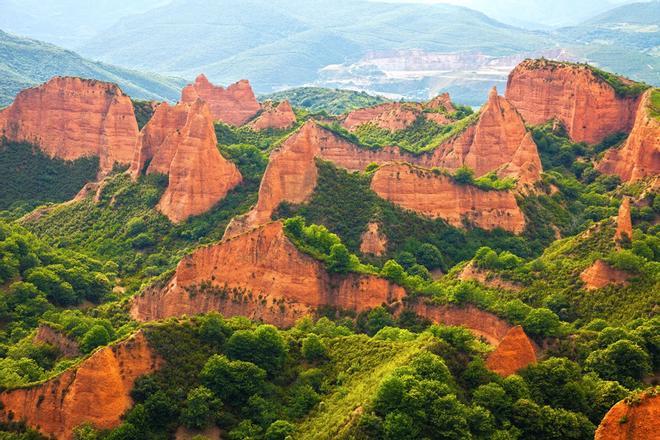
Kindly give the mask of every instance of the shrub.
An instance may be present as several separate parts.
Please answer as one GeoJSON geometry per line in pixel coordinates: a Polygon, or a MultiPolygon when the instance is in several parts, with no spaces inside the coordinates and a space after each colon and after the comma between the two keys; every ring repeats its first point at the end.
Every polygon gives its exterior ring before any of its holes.
{"type": "Polygon", "coordinates": [[[302,348],[302,353],[307,361],[312,362],[322,360],[327,357],[327,349],[324,344],[319,337],[315,334],[311,334],[303,341],[302,348]]]}
{"type": "Polygon", "coordinates": [[[550,310],[546,308],[539,308],[531,311],[524,320],[523,325],[525,331],[532,335],[543,337],[559,336],[560,324],[561,324],[558,316],[550,310]]]}

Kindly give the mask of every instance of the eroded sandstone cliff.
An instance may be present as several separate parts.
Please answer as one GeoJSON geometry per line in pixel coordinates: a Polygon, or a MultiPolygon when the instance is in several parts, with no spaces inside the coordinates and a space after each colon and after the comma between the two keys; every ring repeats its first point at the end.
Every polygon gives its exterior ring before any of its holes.
{"type": "Polygon", "coordinates": [[[214,245],[203,248],[184,258],[179,264],[174,276],[165,287],[148,289],[134,300],[130,313],[136,319],[145,321],[187,314],[191,315],[216,310],[227,316],[240,315],[282,326],[290,326],[300,317],[312,313],[320,306],[331,306],[358,312],[400,300],[405,294],[405,289],[377,276],[356,274],[340,275],[329,275],[322,263],[299,251],[284,234],[282,222],[272,222],[214,245]]]}
{"type": "Polygon", "coordinates": [[[484,191],[472,185],[462,185],[455,182],[451,177],[404,163],[391,163],[383,166],[374,173],[371,183],[371,189],[381,197],[397,205],[431,218],[441,218],[454,226],[460,227],[466,224],[472,224],[487,230],[499,228],[516,233],[522,232],[525,227],[525,218],[516,201],[514,194],[509,191],[484,191]]]}
{"type": "Polygon", "coordinates": [[[270,129],[281,130],[290,128],[298,121],[292,107],[288,101],[283,101],[276,105],[271,102],[265,102],[262,107],[263,112],[248,125],[253,129],[259,131],[270,129]]]}
{"type": "Polygon", "coordinates": [[[363,233],[361,237],[360,252],[376,256],[380,256],[384,254],[387,248],[387,237],[379,231],[379,223],[372,222],[367,225],[367,230],[363,233]]]}
{"type": "Polygon", "coordinates": [[[207,79],[205,75],[201,74],[196,79],[194,83],[186,86],[182,92],[181,102],[186,103],[193,103],[200,98],[208,103],[214,120],[220,121],[230,125],[239,126],[243,125],[258,114],[261,107],[255,96],[250,84],[248,80],[242,80],[225,88],[220,86],[215,86],[207,79]]]}
{"type": "Polygon", "coordinates": [[[420,117],[433,121],[441,125],[446,125],[452,123],[449,115],[456,110],[450,98],[449,94],[445,93],[435,98],[427,103],[399,102],[385,103],[370,107],[355,110],[347,114],[343,122],[343,126],[347,129],[352,131],[364,124],[372,124],[380,128],[390,131],[398,131],[403,130],[411,126],[420,117]]]}
{"type": "Polygon", "coordinates": [[[646,177],[660,174],[660,117],[652,115],[651,106],[651,96],[655,93],[660,94],[660,90],[647,90],[643,96],[637,110],[634,125],[628,139],[622,147],[608,150],[603,159],[596,167],[601,173],[618,175],[624,181],[635,181],[646,177]]]}
{"type": "Polygon", "coordinates": [[[108,173],[115,163],[129,164],[133,157],[133,151],[138,133],[138,128],[131,100],[114,84],[72,77],[55,77],[43,85],[25,90],[19,93],[11,105],[0,112],[0,135],[12,141],[25,141],[37,145],[49,156],[69,160],[93,156],[99,156],[101,173],[108,173]]]}
{"type": "Polygon", "coordinates": [[[225,197],[227,193],[242,181],[242,177],[237,167],[221,155],[217,147],[217,140],[209,107],[202,100],[197,100],[193,103],[171,106],[165,103],[159,106],[153,116],[140,133],[134,159],[131,166],[131,173],[136,178],[141,172],[167,174],[169,179],[167,188],[158,205],[158,209],[173,222],[181,222],[192,216],[204,213],[225,197]]]}
{"type": "Polygon", "coordinates": [[[656,389],[645,393],[629,401],[624,400],[618,403],[607,413],[601,422],[595,434],[595,440],[652,440],[657,439],[660,431],[660,397],[656,389]]]}
{"type": "Polygon", "coordinates": [[[0,394],[1,409],[0,413],[5,420],[11,412],[14,420],[24,420],[29,426],[36,427],[44,434],[60,439],[71,439],[73,428],[87,421],[99,429],[110,429],[120,424],[120,417],[132,404],[130,392],[136,379],[140,376],[156,370],[160,366],[160,361],[150,348],[143,334],[139,332],[133,336],[115,345],[100,349],[80,364],[41,384],[26,388],[7,391],[0,394]]]}
{"type": "MultiPolygon", "coordinates": [[[[240,233],[270,220],[273,212],[284,201],[296,204],[306,202],[316,188],[317,176],[315,158],[320,158],[352,171],[363,170],[371,163],[408,162],[427,167],[439,167],[454,169],[467,165],[475,169],[478,176],[492,171],[503,177],[515,177],[524,185],[539,180],[542,169],[536,146],[515,109],[493,90],[488,103],[474,125],[429,153],[418,155],[411,154],[394,147],[386,147],[375,150],[362,148],[313,121],[309,121],[271,154],[268,166],[261,183],[258,204],[248,215],[235,219],[227,230],[226,237],[240,233]]],[[[518,217],[518,226],[512,229],[519,230],[523,224],[518,217]]]]}
{"type": "Polygon", "coordinates": [[[631,213],[630,197],[624,197],[618,212],[616,224],[617,226],[614,238],[615,241],[628,240],[632,240],[633,233],[631,213]]]}
{"type": "Polygon", "coordinates": [[[536,362],[537,358],[535,348],[531,340],[529,339],[521,326],[516,326],[509,330],[497,347],[488,357],[486,361],[487,368],[504,377],[514,374],[521,369],[536,362]]]}
{"type": "Polygon", "coordinates": [[[586,290],[594,290],[602,288],[612,284],[618,284],[625,285],[630,276],[627,272],[616,269],[612,267],[602,260],[597,260],[580,274],[580,279],[584,282],[586,290]]]}
{"type": "Polygon", "coordinates": [[[509,75],[506,93],[506,98],[513,103],[528,124],[541,124],[553,119],[560,121],[566,128],[571,138],[576,142],[599,143],[607,136],[619,132],[629,132],[633,125],[638,101],[637,97],[619,97],[614,88],[605,81],[597,76],[589,66],[541,60],[526,60],[517,66],[509,75]]]}

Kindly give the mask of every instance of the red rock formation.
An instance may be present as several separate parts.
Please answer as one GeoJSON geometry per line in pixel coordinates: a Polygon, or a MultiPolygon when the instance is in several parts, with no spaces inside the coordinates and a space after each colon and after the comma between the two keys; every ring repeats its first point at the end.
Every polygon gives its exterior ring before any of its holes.
{"type": "Polygon", "coordinates": [[[380,167],[374,175],[371,182],[371,189],[381,197],[402,207],[432,218],[441,218],[454,226],[461,227],[466,221],[481,228],[490,230],[498,227],[514,233],[523,232],[525,225],[525,218],[517,203],[513,193],[506,191],[485,191],[471,185],[461,185],[456,183],[448,176],[408,164],[394,163],[380,167]]]}
{"type": "Polygon", "coordinates": [[[249,125],[252,129],[259,131],[269,129],[274,129],[281,130],[290,128],[298,121],[289,101],[282,101],[276,106],[271,102],[264,103],[263,108],[263,112],[253,121],[249,125]]]}
{"type": "Polygon", "coordinates": [[[526,60],[517,66],[509,76],[506,94],[507,99],[516,107],[528,124],[541,124],[553,119],[562,122],[567,129],[570,136],[575,142],[600,143],[606,136],[619,132],[628,132],[632,127],[639,98],[627,98],[619,97],[610,85],[596,76],[591,68],[585,65],[579,65],[542,60],[526,60]]]}
{"type": "Polygon", "coordinates": [[[136,178],[143,173],[150,174],[155,173],[168,174],[171,163],[177,147],[175,135],[183,129],[187,121],[191,106],[184,104],[172,106],[167,103],[163,103],[157,107],[148,123],[144,126],[139,135],[130,169],[131,175],[136,178]],[[144,167],[148,164],[148,169],[144,167]]]}
{"type": "Polygon", "coordinates": [[[417,118],[422,112],[422,105],[415,103],[386,103],[375,106],[355,110],[349,113],[343,123],[344,127],[349,130],[353,130],[362,125],[369,123],[390,131],[399,131],[407,128],[415,122],[417,118]]]}
{"type": "Polygon", "coordinates": [[[521,369],[537,361],[536,352],[534,346],[523,330],[522,326],[516,326],[510,330],[501,341],[495,350],[488,357],[486,363],[487,367],[492,371],[504,377],[514,374],[521,369]]]}
{"type": "Polygon", "coordinates": [[[433,304],[423,301],[419,301],[410,305],[410,310],[421,316],[434,322],[449,326],[463,326],[469,329],[476,335],[483,338],[492,345],[497,346],[509,332],[512,327],[509,323],[498,317],[492,313],[484,311],[472,305],[468,305],[464,307],[460,307],[449,305],[439,305],[433,304]]]}
{"type": "Polygon", "coordinates": [[[151,350],[143,334],[140,332],[130,338],[113,346],[102,348],[78,365],[49,380],[42,384],[27,388],[7,391],[0,394],[1,407],[0,414],[5,420],[11,412],[14,420],[24,420],[29,426],[36,427],[44,434],[60,439],[71,439],[73,428],[85,422],[89,422],[99,429],[110,429],[119,425],[121,415],[133,405],[130,395],[135,380],[140,376],[156,370],[160,366],[160,361],[151,350]]]}
{"type": "Polygon", "coordinates": [[[115,163],[129,164],[133,156],[133,151],[138,133],[137,123],[131,101],[116,85],[99,81],[70,77],[55,77],[43,85],[21,91],[10,106],[0,112],[0,135],[12,141],[26,141],[37,145],[49,156],[69,160],[74,160],[82,157],[99,156],[101,173],[108,173],[115,163]]]}
{"type": "Polygon", "coordinates": [[[312,194],[316,185],[317,175],[315,158],[321,158],[349,170],[363,170],[372,162],[381,164],[396,161],[415,163],[429,168],[437,166],[455,169],[467,163],[475,169],[478,175],[496,170],[501,176],[516,176],[521,183],[532,183],[540,178],[541,166],[536,146],[525,128],[519,115],[505,100],[494,93],[477,122],[455,138],[440,146],[430,154],[414,155],[401,151],[396,147],[387,147],[377,150],[370,150],[359,147],[312,121],[308,122],[271,154],[269,163],[261,183],[258,202],[254,210],[246,216],[234,220],[227,231],[225,237],[240,233],[270,220],[273,212],[282,201],[297,204],[305,202],[312,194]]]}
{"type": "Polygon", "coordinates": [[[379,228],[379,224],[372,222],[367,225],[367,230],[362,234],[361,239],[360,252],[377,256],[380,256],[384,254],[387,248],[387,237],[380,233],[379,228]]]}
{"type": "Polygon", "coordinates": [[[239,315],[262,320],[280,326],[290,326],[299,318],[311,313],[320,306],[333,306],[358,312],[398,301],[405,295],[404,289],[376,276],[355,274],[341,275],[331,275],[325,269],[323,264],[298,250],[285,235],[281,222],[272,222],[217,244],[200,249],[180,262],[174,276],[164,288],[150,288],[134,299],[130,314],[141,322],[186,314],[190,315],[216,310],[227,316],[239,315]]]}
{"type": "Polygon", "coordinates": [[[630,203],[630,198],[625,196],[618,211],[617,222],[617,228],[614,236],[615,241],[619,241],[627,237],[628,240],[631,240],[633,235],[632,226],[630,203]]]}
{"type": "Polygon", "coordinates": [[[612,284],[620,284],[625,285],[630,276],[627,272],[613,268],[603,261],[601,260],[596,260],[590,267],[586,269],[580,274],[580,278],[585,284],[586,290],[593,290],[602,288],[612,284]]]}
{"type": "Polygon", "coordinates": [[[181,222],[192,216],[201,214],[207,211],[225,197],[228,192],[242,181],[242,177],[236,166],[222,156],[217,148],[217,140],[209,108],[203,101],[198,100],[191,104],[179,104],[173,107],[166,104],[160,105],[149,122],[142,130],[130,172],[135,177],[144,171],[145,165],[149,163],[146,173],[160,173],[169,175],[168,186],[158,205],[158,209],[173,222],[181,222]]]}
{"type": "Polygon", "coordinates": [[[196,79],[194,84],[190,84],[183,89],[181,101],[184,103],[193,103],[200,98],[208,103],[214,120],[220,121],[230,125],[239,126],[243,125],[255,116],[261,108],[248,81],[244,80],[238,82],[225,88],[211,84],[202,73],[196,79]]]}
{"type": "Polygon", "coordinates": [[[660,94],[660,90],[648,90],[643,96],[637,110],[637,114],[633,128],[624,146],[620,148],[608,150],[603,159],[596,167],[601,173],[618,175],[624,181],[635,181],[650,176],[660,174],[660,118],[651,114],[651,97],[653,93],[660,94]]]}
{"type": "Polygon", "coordinates": [[[464,165],[474,170],[477,177],[495,171],[500,177],[513,177],[523,184],[530,184],[539,180],[542,168],[536,145],[533,140],[516,108],[507,100],[497,94],[497,90],[493,88],[476,124],[469,127],[460,135],[436,149],[431,160],[426,160],[422,164],[429,167],[438,166],[450,169],[456,169],[464,165]]]}
{"type": "Polygon", "coordinates": [[[656,389],[645,393],[630,403],[625,400],[618,403],[607,413],[601,422],[595,434],[595,440],[656,440],[660,431],[660,397],[656,389]]]}
{"type": "Polygon", "coordinates": [[[448,113],[452,113],[456,111],[455,107],[451,100],[449,93],[444,93],[434,98],[425,105],[425,108],[436,110],[443,110],[448,113]]]}
{"type": "Polygon", "coordinates": [[[48,344],[57,348],[62,356],[69,357],[76,357],[80,355],[78,343],[61,332],[52,328],[48,325],[42,324],[38,328],[34,338],[34,343],[48,344]]]}
{"type": "Polygon", "coordinates": [[[445,93],[424,104],[411,102],[405,103],[385,103],[370,107],[354,110],[347,115],[343,123],[344,127],[351,131],[362,125],[370,123],[375,125],[380,128],[392,131],[398,131],[403,130],[411,126],[420,116],[433,121],[441,125],[451,124],[453,121],[447,116],[456,110],[450,98],[449,94],[445,93]]]}

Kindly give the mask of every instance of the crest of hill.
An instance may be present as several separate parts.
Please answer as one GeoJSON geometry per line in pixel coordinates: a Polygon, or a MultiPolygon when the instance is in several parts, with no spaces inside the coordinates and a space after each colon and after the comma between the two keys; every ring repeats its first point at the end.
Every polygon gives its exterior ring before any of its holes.
{"type": "Polygon", "coordinates": [[[326,112],[329,114],[339,115],[356,109],[374,106],[389,101],[385,98],[377,95],[372,95],[367,93],[344,89],[333,89],[317,87],[300,87],[281,91],[265,95],[258,97],[263,101],[268,100],[277,101],[288,100],[295,108],[303,108],[312,112],[326,112]]]}
{"type": "Polygon", "coordinates": [[[0,30],[0,52],[7,55],[0,58],[0,68],[3,72],[0,82],[0,106],[9,104],[18,92],[24,89],[44,82],[57,75],[90,78],[117,83],[126,93],[135,98],[173,101],[177,101],[181,86],[185,84],[184,80],[155,74],[149,74],[88,60],[74,52],[46,43],[9,34],[0,30]]]}

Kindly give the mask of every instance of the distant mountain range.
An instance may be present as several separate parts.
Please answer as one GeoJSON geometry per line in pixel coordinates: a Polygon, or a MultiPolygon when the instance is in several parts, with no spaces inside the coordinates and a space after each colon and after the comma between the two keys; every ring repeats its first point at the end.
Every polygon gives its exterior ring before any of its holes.
{"type": "Polygon", "coordinates": [[[0,31],[0,106],[8,104],[20,90],[46,81],[54,76],[77,76],[115,82],[128,94],[134,98],[177,101],[185,80],[131,70],[88,60],[75,53],[53,45],[34,40],[14,36],[0,31]]]}
{"type": "MultiPolygon", "coordinates": [[[[73,48],[85,57],[114,65],[190,79],[202,71],[215,83],[228,84],[243,78],[249,79],[258,93],[265,94],[293,87],[306,86],[345,88],[381,94],[393,99],[408,98],[425,99],[442,91],[449,91],[460,102],[478,106],[484,101],[488,90],[495,84],[504,89],[508,72],[524,58],[543,56],[554,59],[589,62],[605,69],[656,85],[660,84],[660,19],[659,2],[627,4],[609,12],[602,11],[625,0],[579,2],[571,11],[570,17],[585,17],[586,21],[574,26],[548,30],[531,30],[505,24],[475,10],[450,4],[385,2],[300,0],[149,0],[113,11],[106,0],[99,7],[108,9],[108,19],[89,18],[90,27],[97,32],[84,32],[72,25],[77,41],[73,48]],[[117,19],[104,29],[111,16],[117,19]]],[[[542,12],[545,3],[548,17],[558,17],[560,8],[566,6],[563,0],[547,7],[547,2],[502,0],[499,17],[517,7],[530,19],[542,12]]],[[[488,2],[475,0],[461,3],[489,11],[488,2]]],[[[0,0],[0,5],[9,2],[16,11],[27,11],[15,0],[0,0]]],[[[78,18],[91,14],[83,7],[78,18]]],[[[67,0],[72,6],[82,0],[67,0]]],[[[10,30],[21,26],[8,24],[10,30]]]]}

